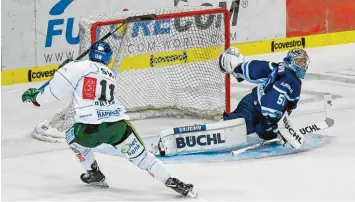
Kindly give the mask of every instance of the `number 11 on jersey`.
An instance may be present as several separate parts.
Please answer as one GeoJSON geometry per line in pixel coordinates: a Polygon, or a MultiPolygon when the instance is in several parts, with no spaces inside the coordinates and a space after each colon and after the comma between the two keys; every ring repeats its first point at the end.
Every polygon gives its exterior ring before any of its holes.
{"type": "Polygon", "coordinates": [[[99,98],[97,99],[101,102],[108,102],[108,104],[112,104],[112,101],[114,101],[114,93],[115,85],[113,84],[109,84],[109,91],[110,99],[107,101],[106,95],[107,91],[107,80],[102,80],[100,81],[101,89],[101,94],[99,98]]]}

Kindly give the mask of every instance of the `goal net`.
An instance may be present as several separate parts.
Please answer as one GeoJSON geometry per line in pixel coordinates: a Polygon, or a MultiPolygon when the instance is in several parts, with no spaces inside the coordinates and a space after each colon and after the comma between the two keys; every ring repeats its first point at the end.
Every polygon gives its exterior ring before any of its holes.
{"type": "MultiPolygon", "coordinates": [[[[174,116],[180,117],[184,116],[211,119],[221,115],[225,111],[229,112],[230,98],[229,76],[226,76],[219,71],[218,62],[219,55],[230,45],[229,22],[229,11],[222,8],[200,7],[175,7],[136,11],[129,11],[113,14],[97,15],[81,20],[79,24],[80,44],[80,54],[86,51],[91,44],[103,37],[107,33],[116,29],[127,17],[151,14],[156,14],[156,18],[152,20],[127,23],[125,31],[117,32],[104,40],[110,44],[113,51],[112,61],[109,65],[116,77],[117,82],[115,95],[126,108],[132,119],[140,119],[165,116],[174,116]]],[[[67,108],[55,115],[51,120],[38,124],[33,133],[35,137],[42,140],[56,142],[59,138],[63,138],[63,132],[74,124],[74,109],[71,103],[67,108]]]]}

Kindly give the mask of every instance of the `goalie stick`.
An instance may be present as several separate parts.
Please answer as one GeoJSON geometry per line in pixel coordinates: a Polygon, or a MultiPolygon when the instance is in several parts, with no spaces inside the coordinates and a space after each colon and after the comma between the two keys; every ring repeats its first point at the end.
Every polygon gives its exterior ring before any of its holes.
{"type": "MultiPolygon", "coordinates": [[[[97,41],[97,42],[104,41],[109,37],[116,32],[124,32],[125,31],[127,27],[127,23],[142,21],[153,20],[157,17],[156,16],[155,14],[147,14],[149,15],[134,16],[126,18],[122,23],[122,24],[112,31],[108,32],[107,34],[97,41]],[[122,31],[121,30],[122,28],[122,31]]],[[[89,48],[75,59],[76,60],[80,60],[86,56],[89,53],[91,46],[89,48]]],[[[49,80],[38,89],[40,91],[41,91],[49,84],[50,80],[49,80]]]]}
{"type": "MultiPolygon", "coordinates": [[[[324,98],[325,112],[326,116],[325,120],[312,124],[310,124],[297,130],[303,135],[309,134],[320,130],[326,129],[334,125],[334,119],[333,119],[331,114],[332,110],[331,109],[332,105],[331,100],[331,94],[328,93],[324,94],[324,98]]],[[[264,145],[276,142],[280,142],[281,140],[280,138],[277,138],[273,139],[256,144],[243,148],[236,150],[234,150],[230,153],[234,156],[245,152],[254,149],[261,147],[264,145]]]]}

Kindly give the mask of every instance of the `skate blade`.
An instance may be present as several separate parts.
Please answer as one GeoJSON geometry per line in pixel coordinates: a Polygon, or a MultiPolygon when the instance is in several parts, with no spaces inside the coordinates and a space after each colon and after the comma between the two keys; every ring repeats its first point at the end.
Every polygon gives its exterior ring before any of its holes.
{"type": "Polygon", "coordinates": [[[109,186],[107,182],[105,181],[101,182],[94,182],[87,185],[98,187],[107,188],[109,187],[109,186]]]}
{"type": "Polygon", "coordinates": [[[192,188],[188,193],[187,195],[193,198],[196,198],[198,194],[197,195],[197,191],[196,193],[192,188]]]}

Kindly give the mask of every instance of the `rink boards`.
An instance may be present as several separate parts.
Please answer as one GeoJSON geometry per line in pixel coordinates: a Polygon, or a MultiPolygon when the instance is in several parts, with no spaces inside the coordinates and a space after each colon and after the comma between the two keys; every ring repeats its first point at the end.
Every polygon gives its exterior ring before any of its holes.
{"type": "MultiPolygon", "coordinates": [[[[190,163],[195,162],[202,163],[213,162],[245,160],[287,155],[303,152],[319,147],[327,143],[327,141],[324,136],[312,134],[313,135],[307,135],[303,145],[299,150],[294,149],[288,145],[289,146],[284,147],[278,143],[273,143],[253,150],[247,151],[243,153],[233,157],[229,151],[221,152],[202,153],[198,154],[178,155],[177,156],[165,157],[158,156],[161,160],[167,163],[190,163]]],[[[99,152],[104,153],[115,155],[121,155],[119,151],[109,146],[103,146],[99,148],[99,152]]],[[[248,146],[262,142],[262,140],[256,136],[248,136],[248,140],[246,144],[242,145],[236,149],[242,148],[248,146]]],[[[152,137],[142,138],[148,150],[151,144],[152,143],[158,141],[159,137],[158,136],[152,137]]]]}

